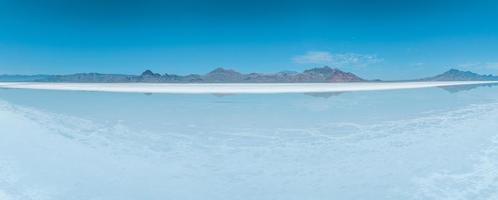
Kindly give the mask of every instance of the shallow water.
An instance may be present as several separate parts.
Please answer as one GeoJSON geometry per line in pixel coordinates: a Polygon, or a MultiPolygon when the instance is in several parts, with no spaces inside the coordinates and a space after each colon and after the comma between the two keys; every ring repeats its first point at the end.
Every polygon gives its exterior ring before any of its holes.
{"type": "Polygon", "coordinates": [[[498,112],[498,87],[467,88],[463,87],[344,93],[240,95],[196,95],[140,94],[24,90],[0,90],[0,199],[118,199],[320,199],[498,199],[498,112]]]}

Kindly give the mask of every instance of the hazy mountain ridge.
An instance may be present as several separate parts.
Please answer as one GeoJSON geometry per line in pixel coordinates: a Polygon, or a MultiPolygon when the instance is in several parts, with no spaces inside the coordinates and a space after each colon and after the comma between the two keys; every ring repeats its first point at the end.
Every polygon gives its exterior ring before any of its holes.
{"type": "MultiPolygon", "coordinates": [[[[0,75],[0,81],[7,82],[17,81],[22,82],[66,82],[89,83],[131,83],[135,82],[152,83],[321,83],[344,82],[354,82],[381,81],[379,80],[366,80],[352,73],[342,71],[336,68],[331,68],[326,66],[324,67],[307,69],[302,72],[286,71],[271,74],[255,73],[244,74],[231,69],[217,68],[210,72],[204,75],[192,74],[187,75],[165,74],[154,73],[150,70],[146,70],[140,75],[109,74],[93,73],[81,73],[66,75],[34,75],[30,76],[16,75],[0,75]]],[[[416,81],[498,81],[498,76],[477,74],[469,71],[463,71],[452,69],[444,73],[436,76],[415,80],[416,81]]]]}
{"type": "Polygon", "coordinates": [[[95,82],[100,83],[121,83],[134,82],[157,83],[300,83],[307,82],[311,83],[342,82],[359,82],[365,80],[351,73],[342,71],[338,69],[325,66],[320,68],[314,68],[303,71],[302,73],[290,71],[284,71],[272,74],[254,73],[244,74],[231,69],[217,68],[210,72],[203,75],[193,74],[187,75],[163,74],[155,73],[150,70],[146,70],[140,75],[105,74],[95,73],[83,73],[64,75],[30,76],[16,76],[0,75],[0,81],[24,81],[47,82],[87,82],[91,83],[95,82]]]}
{"type": "Polygon", "coordinates": [[[422,79],[420,80],[427,81],[498,81],[498,76],[488,75],[483,75],[479,74],[469,71],[462,71],[455,69],[449,69],[451,70],[445,72],[442,74],[422,79]]]}

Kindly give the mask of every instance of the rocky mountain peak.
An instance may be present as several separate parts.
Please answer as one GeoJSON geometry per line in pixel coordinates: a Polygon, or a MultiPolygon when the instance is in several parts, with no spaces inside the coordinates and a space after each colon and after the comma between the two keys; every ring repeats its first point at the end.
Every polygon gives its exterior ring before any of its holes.
{"type": "Polygon", "coordinates": [[[323,82],[353,82],[364,81],[361,78],[351,73],[345,72],[342,71],[336,68],[333,68],[326,66],[319,68],[314,68],[307,70],[303,71],[303,76],[307,79],[316,80],[320,80],[323,82]],[[308,76],[310,77],[305,77],[308,76]]]}
{"type": "Polygon", "coordinates": [[[154,73],[150,70],[146,70],[140,75],[143,76],[160,76],[160,74],[154,73]]]}
{"type": "Polygon", "coordinates": [[[240,74],[240,73],[234,70],[222,68],[223,67],[218,67],[220,68],[217,68],[207,74],[207,75],[218,74],[240,74]]]}
{"type": "Polygon", "coordinates": [[[424,80],[437,81],[487,81],[498,80],[498,76],[488,75],[482,75],[469,71],[463,71],[456,69],[450,69],[450,70],[436,76],[424,79],[424,80]]]}
{"type": "Polygon", "coordinates": [[[332,73],[336,71],[341,71],[335,68],[331,68],[328,66],[323,66],[325,67],[312,68],[304,71],[303,73],[316,73],[325,74],[332,73]]]}

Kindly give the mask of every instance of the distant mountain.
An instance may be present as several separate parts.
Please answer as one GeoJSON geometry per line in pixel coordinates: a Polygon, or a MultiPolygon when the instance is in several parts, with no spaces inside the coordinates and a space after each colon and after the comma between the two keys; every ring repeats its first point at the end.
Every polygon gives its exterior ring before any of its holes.
{"type": "MultiPolygon", "coordinates": [[[[27,82],[69,82],[92,83],[131,83],[135,82],[154,83],[320,83],[347,82],[382,81],[380,80],[365,80],[352,73],[342,71],[336,68],[327,67],[313,68],[301,72],[289,71],[284,71],[270,74],[256,73],[243,74],[234,70],[222,68],[217,68],[210,72],[204,75],[192,74],[186,75],[164,74],[155,73],[150,70],[146,70],[142,74],[138,75],[109,74],[91,73],[82,73],[66,75],[34,75],[30,76],[16,75],[0,75],[0,82],[12,81],[27,82]]],[[[415,80],[413,81],[498,81],[498,76],[477,74],[469,71],[463,71],[452,69],[444,73],[433,77],[415,80]]]]}
{"type": "Polygon", "coordinates": [[[14,77],[6,76],[0,76],[0,81],[25,81],[48,82],[57,82],[112,83],[144,82],[149,83],[316,83],[339,82],[359,82],[365,80],[351,73],[342,71],[338,69],[325,66],[320,68],[314,68],[306,70],[301,73],[292,71],[284,71],[272,74],[253,73],[245,74],[230,69],[218,68],[204,75],[191,74],[186,76],[171,74],[163,74],[155,73],[150,70],[146,70],[140,75],[103,74],[95,73],[82,73],[67,75],[58,75],[33,77],[29,76],[18,76],[14,77]]]}
{"type": "Polygon", "coordinates": [[[316,82],[314,81],[321,82],[356,82],[365,81],[365,80],[353,74],[348,72],[344,72],[340,70],[335,68],[333,69],[329,67],[323,67],[321,68],[315,68],[307,70],[300,74],[297,74],[298,80],[302,81],[303,82],[316,82]]]}
{"type": "Polygon", "coordinates": [[[498,76],[488,75],[482,75],[468,71],[461,71],[456,69],[452,69],[442,74],[436,76],[423,79],[421,80],[426,81],[498,81],[498,76]]]}
{"type": "Polygon", "coordinates": [[[245,76],[242,74],[236,71],[230,69],[218,68],[214,70],[201,77],[203,83],[204,82],[244,82],[245,76]]]}

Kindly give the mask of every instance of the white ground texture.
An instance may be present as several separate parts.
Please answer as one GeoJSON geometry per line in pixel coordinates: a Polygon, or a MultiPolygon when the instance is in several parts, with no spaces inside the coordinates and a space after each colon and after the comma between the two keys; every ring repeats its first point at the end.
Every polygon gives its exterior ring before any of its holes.
{"type": "Polygon", "coordinates": [[[385,122],[377,124],[329,124],[308,129],[276,128],[247,130],[225,129],[221,126],[215,130],[208,129],[190,133],[168,132],[157,133],[130,129],[123,124],[111,124],[54,113],[0,101],[0,200],[40,200],[59,199],[69,200],[114,199],[118,200],[135,199],[231,199],[277,200],[308,199],[425,199],[450,200],[471,199],[475,200],[498,199],[498,104],[494,103],[467,106],[457,110],[434,113],[411,119],[385,122]],[[330,130],[343,130],[344,134],[333,134],[330,130]]]}
{"type": "Polygon", "coordinates": [[[384,90],[407,89],[436,87],[453,86],[485,84],[498,83],[498,81],[451,81],[447,82],[439,81],[437,82],[372,82],[350,83],[294,83],[248,84],[192,84],[142,83],[50,83],[8,82],[0,83],[0,88],[13,89],[28,89],[51,90],[88,91],[113,92],[155,93],[185,93],[189,94],[202,93],[304,93],[327,92],[342,92],[363,91],[384,90]]]}

